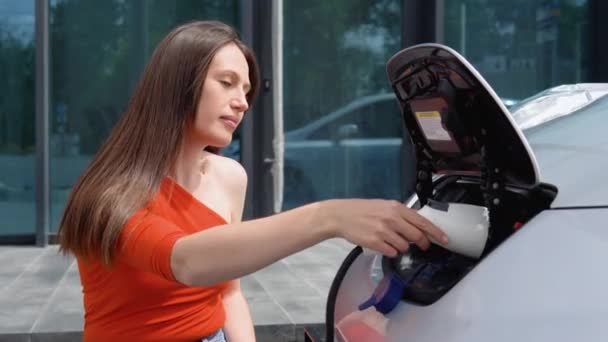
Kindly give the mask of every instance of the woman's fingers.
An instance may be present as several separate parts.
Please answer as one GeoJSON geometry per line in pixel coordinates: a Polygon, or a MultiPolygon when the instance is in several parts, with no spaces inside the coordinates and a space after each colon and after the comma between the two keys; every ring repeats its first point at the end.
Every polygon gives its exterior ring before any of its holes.
{"type": "Polygon", "coordinates": [[[384,241],[377,241],[377,243],[371,244],[367,246],[366,247],[370,248],[388,257],[392,258],[397,256],[399,252],[398,250],[388,243],[384,241]]]}
{"type": "Polygon", "coordinates": [[[429,237],[442,243],[447,243],[447,236],[428,220],[420,215],[414,210],[397,201],[387,200],[373,200],[355,199],[353,200],[335,200],[331,203],[335,206],[334,210],[329,211],[325,222],[334,222],[336,234],[352,242],[377,251],[387,256],[396,256],[399,251],[403,252],[408,249],[411,242],[423,249],[428,249],[431,243],[429,237]]]}
{"type": "Polygon", "coordinates": [[[408,239],[403,236],[400,234],[390,229],[386,229],[384,232],[385,238],[384,236],[384,241],[390,245],[395,249],[400,252],[404,252],[408,250],[409,246],[409,244],[408,239]]]}
{"type": "Polygon", "coordinates": [[[400,209],[401,217],[406,221],[416,230],[421,231],[425,234],[429,235],[437,241],[447,244],[448,242],[448,238],[446,234],[427,219],[419,214],[414,210],[402,205],[400,209]]]}
{"type": "Polygon", "coordinates": [[[405,224],[409,226],[405,229],[407,229],[408,233],[407,237],[409,241],[415,244],[421,248],[423,250],[425,250],[429,248],[431,243],[427,235],[422,231],[418,228],[408,223],[405,224]]]}

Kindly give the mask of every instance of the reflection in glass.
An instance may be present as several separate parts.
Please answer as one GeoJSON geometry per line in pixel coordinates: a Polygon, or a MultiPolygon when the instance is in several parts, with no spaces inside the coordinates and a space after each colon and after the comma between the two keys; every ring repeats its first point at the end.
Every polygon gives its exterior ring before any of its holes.
{"type": "Polygon", "coordinates": [[[0,79],[0,152],[0,236],[31,234],[35,233],[35,89],[35,41],[34,0],[5,0],[0,3],[0,79]]]}
{"type": "Polygon", "coordinates": [[[513,0],[509,1],[495,0],[455,0],[445,2],[444,32],[446,44],[460,52],[472,63],[505,101],[512,104],[514,100],[520,100],[547,88],[558,85],[588,80],[589,37],[588,12],[589,8],[587,0],[513,0]]]}
{"type": "Polygon", "coordinates": [[[50,146],[51,152],[51,230],[56,231],[67,197],[76,179],[81,173],[122,113],[150,54],[163,36],[177,25],[193,20],[215,19],[223,21],[238,28],[239,9],[237,0],[226,1],[220,0],[192,1],[130,0],[97,1],[93,0],[52,0],[50,11],[50,37],[52,50],[51,118],[50,146]]]}
{"type": "Polygon", "coordinates": [[[368,0],[344,1],[316,1],[288,1],[284,3],[284,116],[285,138],[284,163],[284,209],[316,200],[341,197],[374,197],[399,199],[401,195],[401,182],[408,177],[401,168],[402,130],[399,107],[386,78],[385,63],[400,47],[401,1],[393,0],[374,1],[368,0]]]}

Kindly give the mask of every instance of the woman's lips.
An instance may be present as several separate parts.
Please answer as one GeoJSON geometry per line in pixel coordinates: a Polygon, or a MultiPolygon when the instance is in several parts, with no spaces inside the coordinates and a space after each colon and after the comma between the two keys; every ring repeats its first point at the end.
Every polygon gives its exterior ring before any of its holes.
{"type": "Polygon", "coordinates": [[[239,122],[239,121],[238,117],[234,116],[221,116],[220,118],[225,124],[234,129],[235,128],[238,126],[239,122]]]}

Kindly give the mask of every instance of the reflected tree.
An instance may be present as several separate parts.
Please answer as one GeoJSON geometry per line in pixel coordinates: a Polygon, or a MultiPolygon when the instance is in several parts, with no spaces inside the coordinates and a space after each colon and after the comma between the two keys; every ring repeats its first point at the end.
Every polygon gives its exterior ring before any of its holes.
{"type": "Polygon", "coordinates": [[[3,82],[0,82],[0,113],[0,153],[16,154],[31,153],[35,150],[35,102],[34,98],[35,94],[34,84],[35,70],[35,53],[33,40],[29,39],[25,41],[16,37],[7,23],[0,22],[0,78],[3,82]]]}
{"type": "Polygon", "coordinates": [[[580,81],[587,77],[585,68],[589,44],[587,31],[588,1],[570,0],[514,0],[510,1],[490,0],[456,0],[445,2],[445,43],[464,54],[466,58],[474,64],[500,95],[506,97],[523,98],[548,87],[560,84],[580,81]]]}
{"type": "Polygon", "coordinates": [[[389,87],[385,74],[385,63],[390,56],[399,50],[401,38],[400,30],[401,14],[401,2],[396,0],[362,1],[339,0],[333,1],[314,0],[310,1],[289,1],[284,3],[284,97],[285,129],[289,130],[328,113],[363,95],[388,91],[389,87]]]}
{"type": "Polygon", "coordinates": [[[54,2],[51,8],[52,94],[52,132],[57,135],[74,139],[82,154],[93,154],[107,135],[123,111],[149,57],[157,43],[175,26],[192,20],[219,19],[233,25],[237,24],[238,12],[237,1],[209,0],[205,1],[183,0],[179,1],[143,0],[65,0],[54,2]]]}

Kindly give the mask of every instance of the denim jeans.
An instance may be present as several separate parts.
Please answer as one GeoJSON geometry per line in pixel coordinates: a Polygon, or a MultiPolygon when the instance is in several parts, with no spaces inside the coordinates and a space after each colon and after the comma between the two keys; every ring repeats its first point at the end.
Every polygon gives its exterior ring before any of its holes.
{"type": "Polygon", "coordinates": [[[217,332],[207,337],[202,339],[201,342],[227,342],[225,338],[225,337],[224,333],[222,329],[219,329],[217,332]]]}

